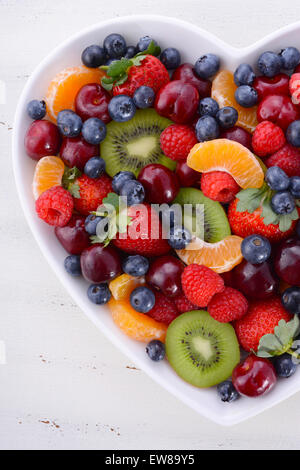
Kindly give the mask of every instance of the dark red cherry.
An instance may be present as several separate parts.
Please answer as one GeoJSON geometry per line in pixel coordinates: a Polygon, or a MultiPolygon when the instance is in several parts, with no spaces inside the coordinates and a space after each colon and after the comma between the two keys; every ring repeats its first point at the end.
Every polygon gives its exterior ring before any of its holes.
{"type": "Polygon", "coordinates": [[[200,99],[207,97],[211,95],[211,82],[208,80],[202,79],[195,74],[193,65],[189,63],[184,63],[177,68],[174,72],[172,76],[172,80],[180,80],[184,82],[189,83],[197,88],[199,95],[200,99]]]}
{"type": "Polygon", "coordinates": [[[265,96],[276,94],[281,95],[285,95],[289,96],[289,75],[282,73],[270,78],[263,76],[256,77],[252,85],[258,93],[258,98],[260,102],[265,96]]]}
{"type": "Polygon", "coordinates": [[[220,138],[223,138],[238,142],[239,143],[250,150],[252,150],[252,135],[244,129],[240,127],[236,126],[233,127],[228,129],[224,129],[220,134],[220,138]]]}
{"type": "Polygon", "coordinates": [[[89,281],[93,283],[98,283],[107,282],[115,278],[121,271],[121,263],[119,254],[114,247],[110,246],[104,247],[100,244],[96,244],[86,249],[81,255],[81,267],[83,276],[89,281]]]}
{"type": "Polygon", "coordinates": [[[166,167],[160,164],[149,164],[143,168],[139,174],[138,179],[145,189],[146,199],[147,202],[156,204],[169,203],[173,201],[178,193],[180,188],[178,178],[175,173],[166,167]]]}
{"type": "Polygon", "coordinates": [[[77,215],[73,215],[71,219],[67,225],[63,227],[55,227],[55,233],[58,239],[67,252],[74,255],[78,255],[82,253],[85,249],[89,247],[90,243],[90,239],[88,234],[85,230],[85,217],[77,215]]]}
{"type": "Polygon", "coordinates": [[[283,242],[277,247],[274,262],[275,270],[280,279],[290,285],[295,286],[300,286],[300,240],[295,238],[291,238],[283,242]]]}
{"type": "Polygon", "coordinates": [[[108,104],[110,100],[109,94],[102,88],[100,84],[92,83],[84,86],[80,89],[75,99],[75,109],[77,114],[81,117],[83,121],[87,120],[89,118],[96,118],[101,119],[105,123],[112,121],[108,112],[108,104]]]}
{"type": "Polygon", "coordinates": [[[273,122],[284,130],[294,121],[300,119],[300,113],[297,107],[291,101],[290,97],[281,95],[267,95],[261,102],[258,107],[257,114],[258,121],[261,122],[265,120],[273,122]]]}
{"type": "Polygon", "coordinates": [[[156,288],[162,291],[166,296],[173,297],[178,296],[181,292],[181,277],[184,267],[183,263],[178,259],[171,255],[167,255],[158,258],[154,261],[152,263],[146,277],[147,282],[156,288]]]}
{"type": "Polygon", "coordinates": [[[176,174],[179,180],[181,188],[182,187],[188,187],[193,186],[197,183],[200,182],[201,174],[198,172],[189,167],[186,162],[178,162],[177,165],[176,170],[176,174]]]}
{"type": "Polygon", "coordinates": [[[300,73],[300,63],[295,69],[293,73],[300,73]]]}
{"type": "Polygon", "coordinates": [[[277,381],[275,369],[271,362],[266,359],[261,358],[254,355],[250,355],[240,364],[234,369],[232,376],[233,385],[240,394],[249,397],[257,397],[268,393],[275,386],[277,381]]]}
{"type": "Polygon", "coordinates": [[[85,165],[89,159],[95,156],[99,156],[99,145],[94,145],[87,143],[81,136],[74,138],[64,138],[62,144],[61,148],[60,155],[62,159],[67,166],[72,167],[76,166],[79,170],[83,171],[85,165]]]}
{"type": "Polygon", "coordinates": [[[242,292],[246,297],[254,299],[259,299],[261,300],[269,298],[278,292],[278,281],[274,274],[270,263],[266,262],[258,265],[254,265],[245,260],[232,271],[232,280],[234,287],[242,292]]]}
{"type": "Polygon", "coordinates": [[[180,80],[176,80],[168,83],[160,89],[156,97],[155,104],[155,108],[157,113],[170,119],[176,123],[183,124],[188,123],[192,121],[197,111],[199,100],[199,93],[195,86],[180,80]]]}
{"type": "Polygon", "coordinates": [[[56,125],[49,121],[45,120],[37,120],[32,123],[27,132],[25,136],[25,149],[29,157],[34,160],[38,160],[44,156],[48,156],[57,155],[59,151],[61,142],[61,136],[58,129],[56,125]]]}

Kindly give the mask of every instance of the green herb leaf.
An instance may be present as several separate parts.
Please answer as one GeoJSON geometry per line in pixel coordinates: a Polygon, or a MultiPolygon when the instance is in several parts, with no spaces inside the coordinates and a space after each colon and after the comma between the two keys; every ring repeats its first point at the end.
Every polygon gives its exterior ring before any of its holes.
{"type": "Polygon", "coordinates": [[[68,186],[68,190],[73,197],[77,199],[80,199],[80,189],[79,185],[74,183],[70,183],[68,186]]]}
{"type": "Polygon", "coordinates": [[[134,57],[137,57],[143,55],[149,55],[158,56],[161,52],[161,48],[155,44],[156,43],[152,40],[149,45],[147,49],[139,53],[134,57]]]}
{"type": "Polygon", "coordinates": [[[268,334],[263,336],[260,341],[257,353],[257,356],[262,357],[271,357],[281,355],[290,350],[293,344],[295,338],[299,335],[300,331],[300,322],[299,318],[296,314],[293,319],[289,323],[282,319],[274,329],[274,334],[268,334]]]}
{"type": "Polygon", "coordinates": [[[117,210],[119,209],[119,197],[116,193],[112,192],[111,193],[107,193],[109,194],[102,200],[102,204],[104,205],[109,204],[112,206],[117,210]]]}
{"type": "Polygon", "coordinates": [[[251,214],[261,205],[262,199],[264,195],[264,191],[261,189],[248,188],[250,189],[243,190],[239,192],[236,196],[238,200],[237,209],[238,212],[243,212],[247,211],[251,214]]]}
{"type": "Polygon", "coordinates": [[[121,58],[120,60],[113,61],[110,65],[107,71],[107,75],[110,77],[117,78],[124,75],[128,69],[130,67],[133,65],[133,61],[125,58],[121,58]]]}

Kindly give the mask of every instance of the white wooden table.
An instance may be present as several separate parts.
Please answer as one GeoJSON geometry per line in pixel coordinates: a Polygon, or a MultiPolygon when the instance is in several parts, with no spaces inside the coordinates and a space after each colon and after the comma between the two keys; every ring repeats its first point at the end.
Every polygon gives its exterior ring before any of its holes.
{"type": "Polygon", "coordinates": [[[0,208],[1,212],[0,233],[1,262],[0,267],[0,339],[6,343],[7,365],[0,365],[0,449],[204,449],[300,449],[300,394],[296,395],[288,401],[250,421],[232,428],[222,428],[200,417],[150,380],[142,371],[138,370],[90,323],[58,282],[39,250],[26,224],[17,198],[11,164],[11,134],[14,112],[18,97],[28,77],[39,62],[50,50],[76,31],[103,19],[136,13],[173,15],[199,25],[237,46],[247,45],[279,27],[300,19],[300,3],[296,0],[272,0],[244,2],[237,0],[132,0],[107,2],[96,0],[0,0],[0,77],[7,85],[6,105],[0,104],[0,208]]]}

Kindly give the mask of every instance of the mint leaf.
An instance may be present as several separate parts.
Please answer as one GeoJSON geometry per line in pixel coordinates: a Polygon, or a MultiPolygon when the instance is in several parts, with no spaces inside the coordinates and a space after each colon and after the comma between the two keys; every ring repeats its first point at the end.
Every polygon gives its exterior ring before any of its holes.
{"type": "Polygon", "coordinates": [[[289,323],[282,319],[274,329],[274,334],[268,334],[263,336],[260,341],[257,353],[257,356],[262,357],[270,357],[282,355],[290,350],[293,344],[295,338],[299,335],[300,331],[300,319],[296,314],[293,319],[289,323]]]}

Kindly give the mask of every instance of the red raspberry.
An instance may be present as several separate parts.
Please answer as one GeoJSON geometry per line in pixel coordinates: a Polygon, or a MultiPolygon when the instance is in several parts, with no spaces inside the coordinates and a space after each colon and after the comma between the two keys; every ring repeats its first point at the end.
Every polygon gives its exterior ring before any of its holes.
{"type": "Polygon", "coordinates": [[[241,190],[239,186],[230,174],[220,171],[212,171],[214,172],[206,173],[202,174],[201,181],[201,189],[204,195],[212,200],[217,201],[224,203],[228,203],[232,201],[237,193],[241,190]]]}
{"type": "Polygon", "coordinates": [[[147,315],[159,322],[164,323],[168,325],[179,315],[179,313],[174,303],[164,295],[160,292],[155,292],[155,304],[153,308],[147,313],[147,315]]]}
{"type": "Polygon", "coordinates": [[[294,73],[291,77],[289,83],[289,88],[291,96],[292,102],[297,105],[299,105],[300,103],[300,73],[298,72],[299,73],[294,73]]]}
{"type": "Polygon", "coordinates": [[[210,302],[208,306],[208,311],[213,318],[222,323],[226,323],[234,321],[232,320],[237,320],[244,316],[247,312],[248,308],[248,302],[244,296],[237,290],[230,287],[225,287],[224,291],[215,295],[210,302]]]}
{"type": "Polygon", "coordinates": [[[296,176],[300,176],[300,151],[296,148],[289,144],[287,144],[267,159],[265,163],[267,167],[278,166],[283,170],[284,170],[289,177],[296,176]]]}
{"type": "Polygon", "coordinates": [[[172,299],[174,302],[178,311],[181,313],[183,313],[194,310],[197,310],[198,307],[190,302],[184,294],[183,293],[178,296],[172,299]]]}
{"type": "Polygon", "coordinates": [[[206,307],[214,295],[224,290],[224,282],[221,276],[206,266],[196,264],[192,264],[185,267],[182,277],[182,288],[189,301],[200,307],[206,307]]]}
{"type": "Polygon", "coordinates": [[[83,174],[82,176],[77,179],[73,187],[79,190],[80,198],[74,197],[74,203],[75,209],[80,213],[84,215],[88,215],[91,211],[95,211],[102,202],[103,198],[105,198],[110,191],[112,193],[111,178],[105,174],[100,177],[96,179],[89,178],[87,175],[83,174]]]}
{"type": "Polygon", "coordinates": [[[252,139],[252,145],[254,153],[261,157],[264,157],[273,153],[277,151],[282,148],[286,141],[284,133],[280,127],[269,121],[263,121],[258,124],[254,132],[252,139]]]}
{"type": "Polygon", "coordinates": [[[160,140],[160,145],[162,150],[166,156],[173,160],[178,161],[185,161],[190,151],[197,142],[197,138],[193,129],[186,125],[175,124],[168,127],[161,133],[160,140]]]}
{"type": "Polygon", "coordinates": [[[40,218],[50,225],[58,227],[62,227],[68,224],[71,218],[74,206],[73,198],[69,192],[60,186],[56,186],[47,190],[40,195],[36,202],[36,211],[39,218],[40,218]]]}

